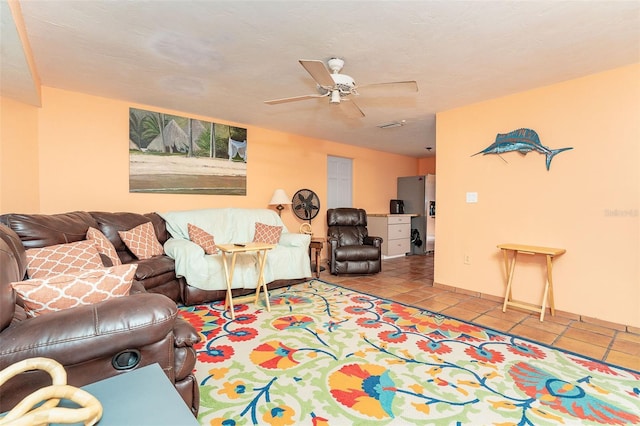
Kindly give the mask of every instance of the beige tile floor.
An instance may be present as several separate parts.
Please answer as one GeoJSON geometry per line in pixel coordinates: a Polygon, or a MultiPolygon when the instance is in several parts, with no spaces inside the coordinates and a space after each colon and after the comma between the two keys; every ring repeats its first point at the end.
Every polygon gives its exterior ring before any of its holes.
{"type": "Polygon", "coordinates": [[[433,286],[433,256],[412,256],[383,260],[383,272],[368,276],[335,276],[330,274],[328,270],[321,272],[320,279],[381,297],[384,297],[451,316],[563,349],[621,366],[640,371],[640,334],[628,331],[624,326],[595,320],[583,319],[579,313],[570,314],[556,311],[556,315],[552,316],[547,312],[543,322],[539,322],[539,314],[510,307],[503,313],[500,298],[469,294],[444,286],[433,286]]]}

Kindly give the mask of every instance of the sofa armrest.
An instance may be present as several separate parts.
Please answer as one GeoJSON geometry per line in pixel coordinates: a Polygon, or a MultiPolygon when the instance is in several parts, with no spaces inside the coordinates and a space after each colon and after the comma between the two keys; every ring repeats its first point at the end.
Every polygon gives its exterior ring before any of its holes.
{"type": "Polygon", "coordinates": [[[283,246],[290,247],[302,247],[307,250],[311,240],[311,236],[307,234],[295,233],[282,233],[279,240],[278,244],[283,246]]]}
{"type": "Polygon", "coordinates": [[[196,362],[196,345],[201,339],[198,333],[191,324],[179,316],[175,323],[173,332],[174,334],[174,372],[176,381],[182,381],[192,374],[194,366],[196,362]]]}
{"type": "Polygon", "coordinates": [[[3,343],[0,349],[0,369],[21,360],[33,357],[46,357],[55,359],[65,365],[80,364],[89,360],[111,356],[122,350],[145,346],[162,340],[171,333],[176,322],[177,310],[175,303],[163,295],[147,293],[140,293],[43,315],[16,323],[3,331],[1,336],[3,343]]]}
{"type": "Polygon", "coordinates": [[[129,294],[131,295],[141,293],[145,293],[147,292],[143,284],[139,281],[133,280],[131,288],[129,294]]]}
{"type": "Polygon", "coordinates": [[[175,272],[178,277],[188,277],[188,284],[198,287],[206,288],[206,284],[210,278],[208,272],[208,268],[204,250],[197,244],[189,240],[178,238],[171,238],[165,242],[164,247],[165,253],[175,261],[175,272]]]}
{"type": "Polygon", "coordinates": [[[183,318],[179,317],[176,321],[174,328],[174,333],[175,341],[174,345],[177,347],[191,347],[200,342],[201,338],[198,333],[190,323],[183,318]]]}

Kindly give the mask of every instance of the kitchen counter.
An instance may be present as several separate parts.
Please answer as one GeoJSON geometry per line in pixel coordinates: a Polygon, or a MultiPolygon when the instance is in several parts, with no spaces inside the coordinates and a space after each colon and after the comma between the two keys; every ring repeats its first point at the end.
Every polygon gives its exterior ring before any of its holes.
{"type": "Polygon", "coordinates": [[[417,214],[399,214],[379,213],[372,213],[374,214],[367,213],[367,216],[372,217],[414,217],[419,215],[417,214]]]}

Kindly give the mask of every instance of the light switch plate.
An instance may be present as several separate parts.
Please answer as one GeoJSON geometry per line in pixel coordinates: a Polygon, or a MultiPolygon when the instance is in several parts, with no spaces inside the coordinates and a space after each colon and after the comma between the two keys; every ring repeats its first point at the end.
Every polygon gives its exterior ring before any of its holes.
{"type": "Polygon", "coordinates": [[[478,201],[478,193],[476,192],[467,192],[466,195],[466,202],[469,203],[477,203],[478,201]]]}

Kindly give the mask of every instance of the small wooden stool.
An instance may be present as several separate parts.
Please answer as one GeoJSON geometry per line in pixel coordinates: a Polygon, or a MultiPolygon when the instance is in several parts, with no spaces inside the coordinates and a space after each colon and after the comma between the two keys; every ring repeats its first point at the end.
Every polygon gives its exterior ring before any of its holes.
{"type": "Polygon", "coordinates": [[[553,258],[566,252],[566,249],[532,246],[517,244],[499,244],[497,247],[502,250],[505,266],[507,281],[507,286],[503,306],[503,312],[505,312],[508,305],[514,306],[540,313],[540,321],[543,322],[545,311],[545,306],[548,296],[551,315],[555,315],[555,309],[553,293],[552,268],[552,262],[553,258]],[[543,298],[541,306],[533,305],[521,302],[515,302],[512,298],[512,286],[513,276],[518,253],[523,254],[534,255],[538,254],[546,256],[547,278],[544,289],[543,298]],[[509,252],[514,252],[510,263],[509,261],[509,252]]]}

